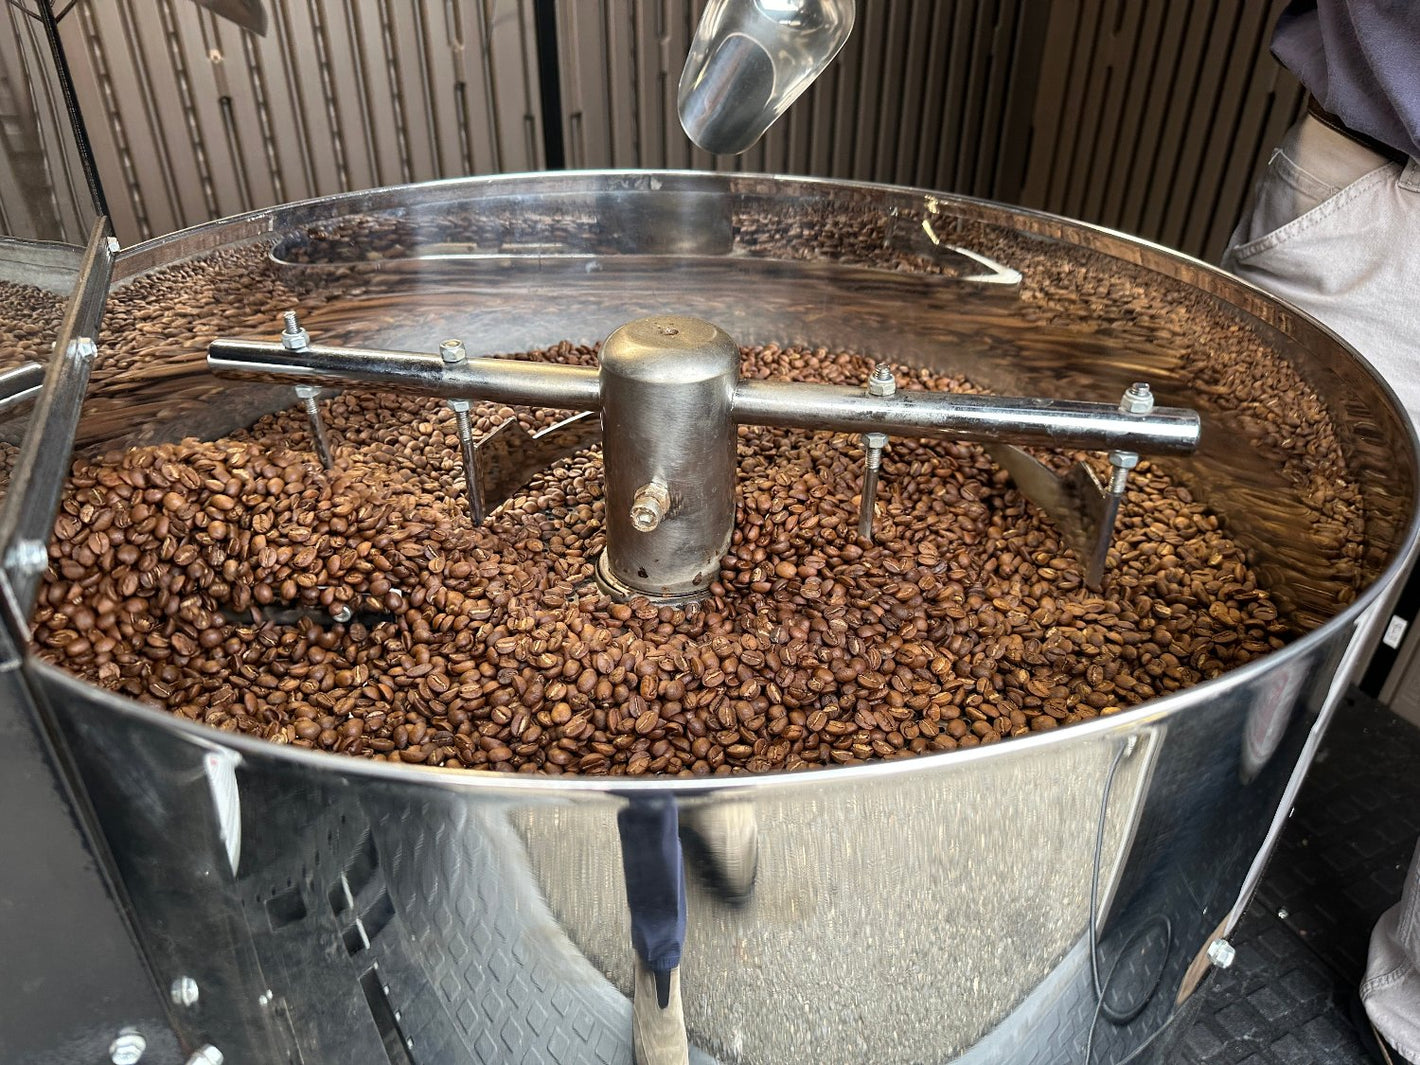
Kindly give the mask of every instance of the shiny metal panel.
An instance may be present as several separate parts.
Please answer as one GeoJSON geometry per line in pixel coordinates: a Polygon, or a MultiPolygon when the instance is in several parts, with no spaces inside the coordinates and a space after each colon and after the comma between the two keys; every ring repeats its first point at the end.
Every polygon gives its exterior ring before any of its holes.
{"type": "MultiPolygon", "coordinates": [[[[1162,402],[1200,409],[1203,441],[1196,455],[1158,460],[1227,519],[1282,602],[1314,628],[1282,650],[1199,686],[1070,729],[918,760],[759,778],[664,780],[517,777],[343,760],[202,728],[89,686],[33,658],[25,667],[66,736],[115,855],[154,971],[191,970],[218,990],[181,1035],[245,1050],[252,1060],[462,1062],[627,1060],[632,955],[614,817],[622,805],[650,792],[671,796],[686,817],[747,805],[759,832],[760,875],[748,904],[735,908],[692,868],[683,990],[694,1060],[744,1063],[1149,1060],[1198,985],[1208,944],[1228,931],[1386,587],[1415,548],[1416,439],[1393,396],[1368,367],[1311,320],[1197,261],[1061,219],[920,192],[801,180],[654,173],[555,175],[434,184],[294,205],[175,235],[118,257],[121,280],[218,249],[267,248],[303,227],[357,213],[399,211],[437,223],[464,210],[537,246],[474,261],[269,264],[323,298],[308,327],[346,342],[398,347],[413,334],[475,338],[479,352],[600,338],[625,321],[672,310],[715,321],[742,342],[819,344],[959,372],[984,389],[1070,398],[1118,395],[1131,380],[1149,380],[1162,402]],[[1289,376],[1274,402],[1300,415],[1319,403],[1340,472],[1357,480],[1365,509],[1352,546],[1340,552],[1299,481],[1295,438],[1249,447],[1248,415],[1213,378],[1215,356],[1169,324],[1206,313],[1235,325],[1289,376]],[[1159,291],[1158,331],[1144,337],[1061,312],[1044,327],[1021,296],[1008,298],[946,271],[922,224],[1035,280],[1044,254],[1076,271],[1064,283],[1115,277],[1159,291]],[[597,223],[607,203],[619,214],[721,218],[724,243],[647,256],[597,223]]],[[[160,391],[95,378],[79,446],[92,449],[200,431],[290,403],[289,396],[213,380],[199,339],[170,355],[160,391]],[[124,423],[123,386],[153,406],[147,425],[124,423]]],[[[209,337],[230,329],[218,304],[209,337]]]]}

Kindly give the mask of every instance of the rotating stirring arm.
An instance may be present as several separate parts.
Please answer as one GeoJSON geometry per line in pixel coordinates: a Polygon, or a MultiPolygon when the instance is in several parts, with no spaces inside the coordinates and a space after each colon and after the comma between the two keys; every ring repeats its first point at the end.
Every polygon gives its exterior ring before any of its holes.
{"type": "Polygon", "coordinates": [[[209,346],[208,367],[220,377],[312,387],[373,386],[458,400],[486,400],[601,413],[607,512],[607,543],[598,574],[614,595],[671,604],[706,596],[734,531],[735,424],[753,424],[861,434],[874,438],[891,435],[986,442],[1025,492],[1054,514],[1057,508],[1027,481],[1029,457],[1016,450],[1023,462],[1001,460],[1009,443],[1109,451],[1115,473],[1099,501],[1078,505],[1094,515],[1089,542],[1076,542],[1090,584],[1098,586],[1124,480],[1140,454],[1189,454],[1198,446],[1200,425],[1196,411],[1129,401],[1137,386],[1118,405],[1069,401],[740,380],[738,346],[723,330],[695,318],[664,316],[637,320],[615,331],[602,347],[598,369],[499,359],[449,359],[431,354],[306,345],[296,352],[280,343],[219,338],[209,346]]]}

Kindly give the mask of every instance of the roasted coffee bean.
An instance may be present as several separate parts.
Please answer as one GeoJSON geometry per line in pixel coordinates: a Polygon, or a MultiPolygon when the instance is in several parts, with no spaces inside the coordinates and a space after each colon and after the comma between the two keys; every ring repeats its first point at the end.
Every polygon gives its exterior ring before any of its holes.
{"type": "MultiPolygon", "coordinates": [[[[951,750],[1112,713],[1263,656],[1319,622],[1275,603],[1217,516],[1148,460],[1132,473],[1105,588],[1092,594],[1055,527],[1024,501],[977,445],[894,438],[884,458],[874,543],[855,537],[862,452],[848,437],[742,426],[735,534],[708,599],[692,612],[605,600],[590,578],[603,541],[601,460],[595,449],[556,464],[474,530],[467,522],[453,416],[442,402],[353,389],[320,404],[338,461],[328,472],[315,459],[304,413],[296,406],[215,442],[187,440],[79,457],[67,485],[33,631],[39,652],[90,680],[215,726],[363,756],[485,769],[627,774],[743,772],[809,768],[951,750]],[[357,620],[330,623],[347,603],[357,620]]],[[[171,338],[249,332],[275,322],[292,297],[263,245],[143,274],[114,291],[105,327],[120,339],[94,370],[95,383],[140,382],[157,354],[165,371],[201,352],[171,338]]],[[[1259,441],[1285,455],[1315,519],[1306,532],[1335,556],[1339,601],[1359,588],[1362,514],[1323,408],[1303,383],[1231,324],[1217,321],[1211,400],[1254,426],[1259,441]]],[[[1126,342],[1201,335],[1208,309],[1134,293],[967,223],[973,246],[1033,267],[1020,301],[1026,321],[1053,326],[1083,314],[1126,342]]],[[[861,386],[872,364],[858,355],[768,346],[744,351],[743,376],[861,386]]],[[[826,217],[813,254],[883,266],[885,230],[826,217]]],[[[309,237],[294,257],[339,264],[350,246],[393,255],[406,222],[380,222],[375,239],[352,245],[341,222],[309,237]]],[[[329,284],[358,286],[400,314],[399,274],[370,274],[354,262],[329,284]]],[[[561,414],[475,404],[475,433],[486,433],[511,416],[533,431],[561,414]]],[[[921,368],[894,367],[903,387],[971,392],[967,382],[921,368]]],[[[564,343],[528,358],[594,366],[595,350],[564,343]]],[[[773,232],[748,223],[735,238],[746,255],[775,248],[773,232]]],[[[133,419],[128,411],[110,426],[86,420],[86,431],[118,439],[133,419]]],[[[932,271],[934,261],[893,250],[892,268],[932,271]]]]}

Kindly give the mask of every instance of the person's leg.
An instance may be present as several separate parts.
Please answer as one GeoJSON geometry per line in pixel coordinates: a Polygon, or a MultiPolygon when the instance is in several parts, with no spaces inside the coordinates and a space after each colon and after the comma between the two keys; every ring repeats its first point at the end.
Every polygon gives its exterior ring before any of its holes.
{"type": "MultiPolygon", "coordinates": [[[[1288,134],[1274,155],[1222,260],[1222,266],[1308,312],[1352,344],[1390,382],[1413,420],[1420,421],[1420,256],[1412,251],[1420,245],[1420,163],[1401,167],[1306,115],[1288,134]]],[[[1373,933],[1368,969],[1360,997],[1376,1033],[1409,1061],[1420,1064],[1420,920],[1420,854],[1410,868],[1403,901],[1383,917],[1373,933]]]]}
{"type": "Polygon", "coordinates": [[[1366,972],[1360,991],[1362,1003],[1377,1032],[1406,1062],[1420,1063],[1420,846],[1418,846],[1407,874],[1401,901],[1382,916],[1372,933],[1366,972]]]}
{"type": "Polygon", "coordinates": [[[679,970],[686,926],[686,908],[683,865],[675,800],[667,796],[630,797],[628,805],[617,814],[633,945],[638,961],[633,997],[633,1051],[637,1065],[688,1065],[688,1045],[679,990],[679,970]]]}

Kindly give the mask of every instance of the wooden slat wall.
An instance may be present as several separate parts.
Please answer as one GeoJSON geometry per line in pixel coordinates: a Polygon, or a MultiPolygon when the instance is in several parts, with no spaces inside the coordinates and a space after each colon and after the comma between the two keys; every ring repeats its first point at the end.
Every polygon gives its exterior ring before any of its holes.
{"type": "Polygon", "coordinates": [[[7,4],[0,8],[0,236],[29,240],[50,240],[84,244],[94,215],[45,37],[42,25],[21,6],[7,4]]]}
{"type": "Polygon", "coordinates": [[[538,169],[544,164],[531,0],[267,0],[269,31],[265,38],[250,35],[186,0],[80,0],[61,27],[117,232],[124,243],[270,204],[362,188],[462,175],[538,169]]]}
{"type": "MultiPolygon", "coordinates": [[[[691,145],[678,126],[675,101],[681,66],[705,0],[559,0],[557,11],[563,135],[568,166],[694,168],[808,174],[915,185],[1022,204],[1118,228],[1210,259],[1219,255],[1263,161],[1301,107],[1301,89],[1266,52],[1271,23],[1283,0],[1050,0],[863,0],[856,29],[840,57],[758,145],[739,158],[716,159],[691,145]]],[[[118,232],[125,243],[240,210],[350,189],[464,174],[537,169],[544,164],[532,0],[268,0],[271,28],[266,39],[250,36],[186,0],[80,0],[62,28],[118,232]]],[[[0,25],[0,102],[37,27],[9,6],[9,26],[0,25]]],[[[76,183],[53,167],[59,204],[76,183]]]]}
{"type": "Polygon", "coordinates": [[[1105,225],[1210,259],[1219,257],[1260,169],[1304,104],[1302,89],[1267,52],[1271,28],[1285,1],[1195,0],[1185,3],[1138,3],[1131,0],[1054,0],[1050,12],[1033,118],[1031,147],[1018,203],[1105,225]]]}

